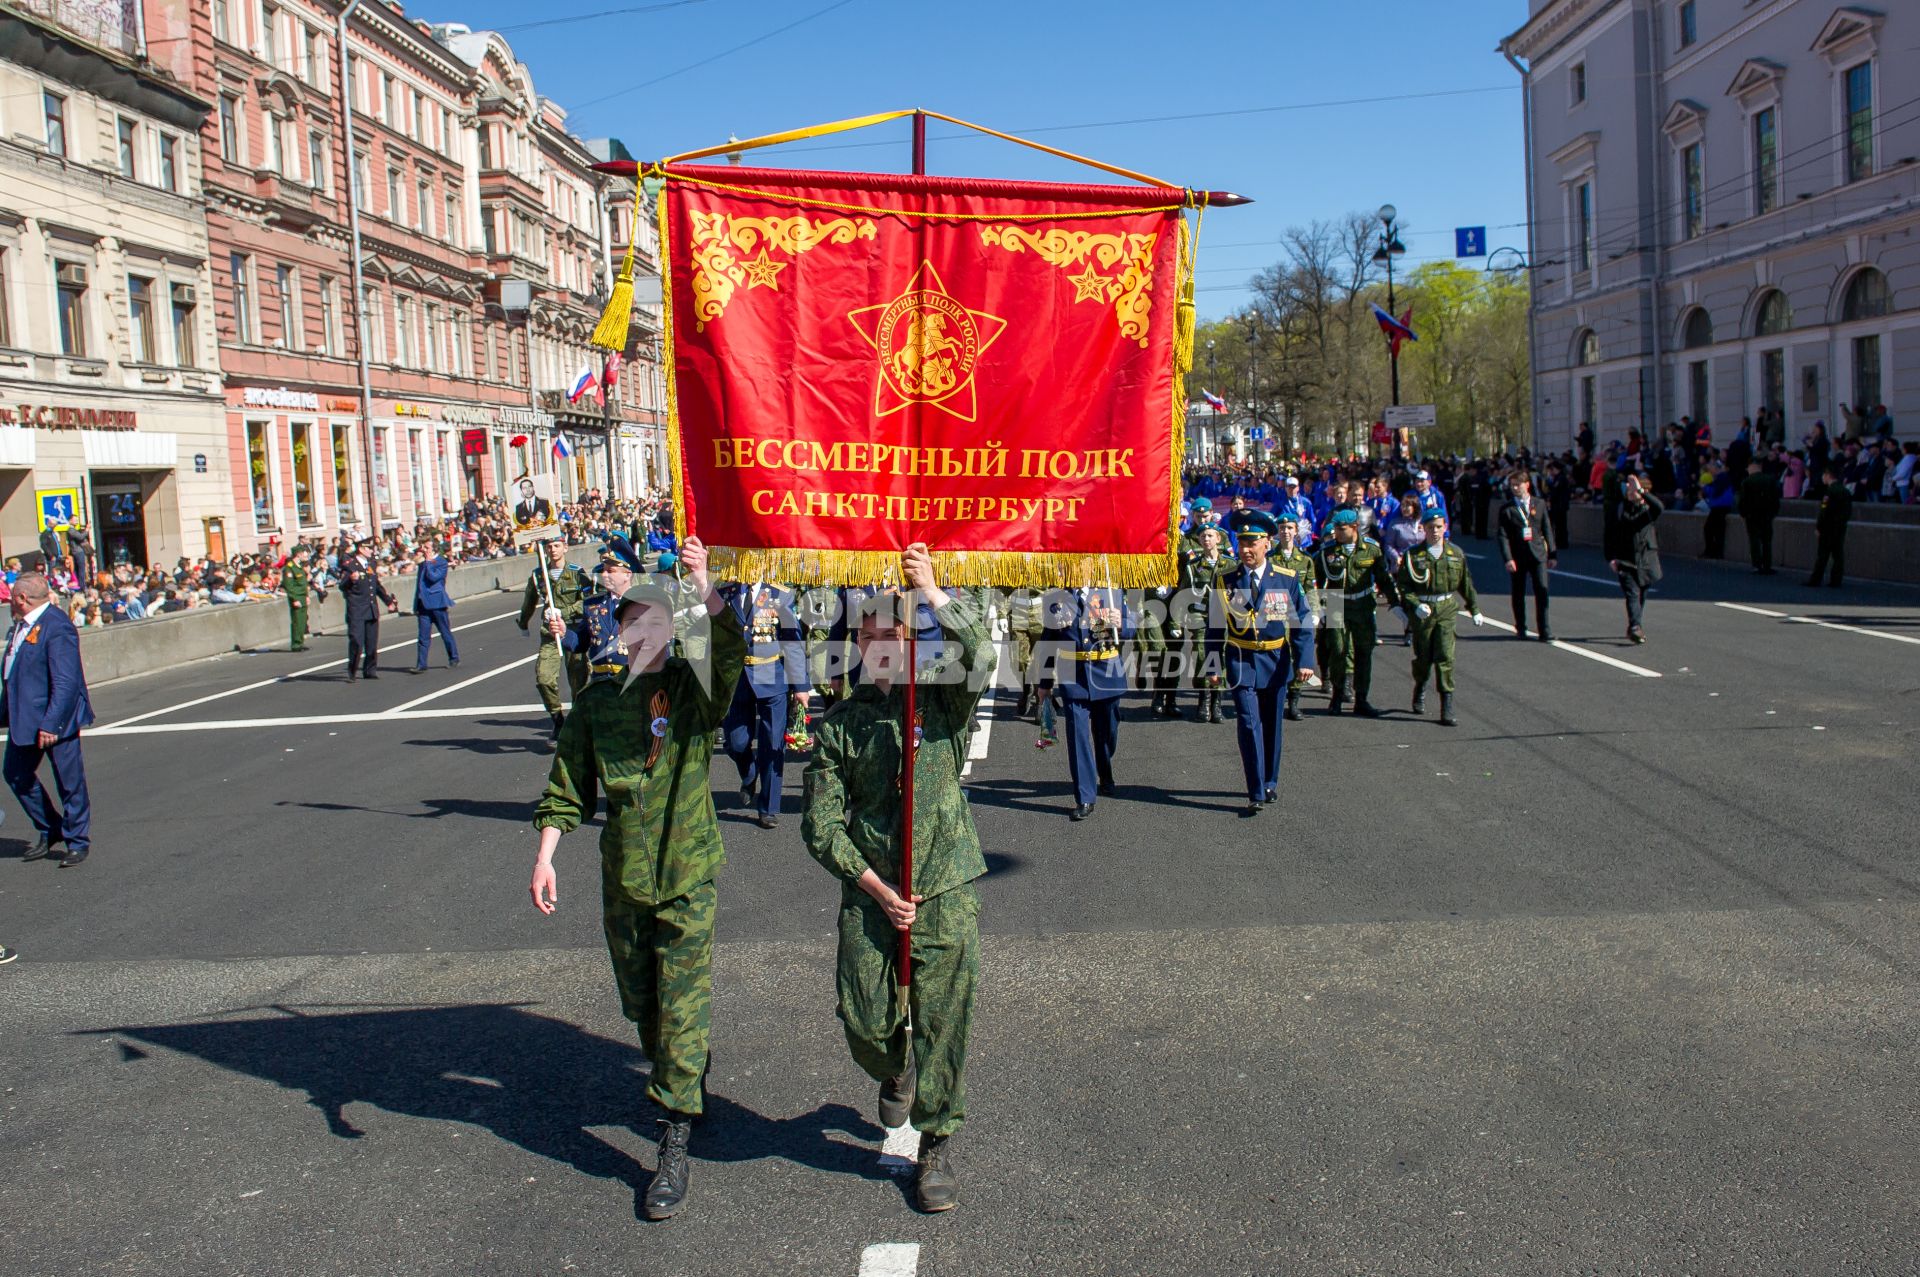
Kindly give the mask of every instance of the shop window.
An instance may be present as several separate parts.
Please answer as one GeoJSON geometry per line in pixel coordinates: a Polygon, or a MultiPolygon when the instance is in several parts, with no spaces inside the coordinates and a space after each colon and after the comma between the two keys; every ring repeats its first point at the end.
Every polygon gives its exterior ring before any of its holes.
{"type": "Polygon", "coordinates": [[[137,362],[153,364],[158,362],[154,321],[154,283],[153,279],[137,276],[128,276],[129,347],[132,358],[137,362]]]}
{"type": "Polygon", "coordinates": [[[196,306],[196,293],[193,284],[174,284],[170,290],[175,363],[182,368],[197,367],[196,306]]]}
{"type": "Polygon", "coordinates": [[[311,452],[313,427],[310,423],[294,422],[289,427],[293,470],[295,509],[299,525],[305,527],[317,523],[313,483],[313,458],[311,452]]]}
{"type": "Polygon", "coordinates": [[[259,422],[248,422],[245,428],[247,448],[250,498],[252,502],[255,531],[266,531],[274,528],[267,424],[259,422]]]}
{"type": "Polygon", "coordinates": [[[83,263],[59,262],[57,266],[57,301],[61,348],[64,354],[75,357],[86,357],[88,352],[86,302],[88,287],[88,268],[83,263]]]}
{"type": "Polygon", "coordinates": [[[349,432],[350,427],[336,423],[331,428],[331,448],[336,509],[343,523],[355,520],[351,470],[349,432]]]}

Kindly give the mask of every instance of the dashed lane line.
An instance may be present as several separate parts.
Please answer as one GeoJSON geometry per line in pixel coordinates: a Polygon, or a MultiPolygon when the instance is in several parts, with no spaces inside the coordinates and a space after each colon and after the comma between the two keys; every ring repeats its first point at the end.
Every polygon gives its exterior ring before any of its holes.
{"type": "MultiPolygon", "coordinates": [[[[308,675],[341,668],[344,658],[335,659],[286,674],[236,687],[130,717],[113,724],[108,728],[94,729],[90,734],[98,735],[103,731],[120,728],[250,691],[288,682],[308,675]]],[[[517,610],[503,613],[451,627],[452,632],[459,632],[518,614],[517,610]]],[[[417,645],[417,637],[379,647],[376,651],[383,653],[417,645]]]]}
{"type": "MultiPolygon", "coordinates": [[[[1555,638],[1547,645],[1642,677],[1659,678],[1663,675],[1658,671],[1634,664],[1555,638]]],[[[1483,623],[1511,634],[1517,632],[1514,626],[1483,615],[1483,623]]]]}
{"type": "Polygon", "coordinates": [[[437,707],[403,711],[384,710],[343,714],[216,720],[175,723],[125,723],[87,730],[84,735],[90,739],[94,737],[232,730],[252,728],[315,726],[361,723],[388,723],[432,719],[540,713],[544,718],[546,710],[540,702],[522,704],[469,707],[437,707]]]}
{"type": "Polygon", "coordinates": [[[404,703],[388,712],[388,716],[398,716],[429,702],[462,690],[500,674],[526,665],[538,659],[539,652],[526,656],[488,670],[459,682],[404,703]]]}
{"type": "Polygon", "coordinates": [[[1912,645],[1920,645],[1920,639],[1912,636],[1895,634],[1879,630],[1727,602],[1716,602],[1716,606],[1757,615],[1844,632],[1859,634],[1912,645]]]}
{"type": "MultiPolygon", "coordinates": [[[[1617,588],[1619,584],[1618,578],[1602,578],[1558,568],[1549,569],[1549,579],[1556,577],[1564,577],[1617,588]]],[[[1500,562],[1504,566],[1504,560],[1496,560],[1492,554],[1471,552],[1463,549],[1462,553],[1471,560],[1500,562]]],[[[1658,593],[1657,588],[1649,588],[1648,594],[1658,593]]]]}

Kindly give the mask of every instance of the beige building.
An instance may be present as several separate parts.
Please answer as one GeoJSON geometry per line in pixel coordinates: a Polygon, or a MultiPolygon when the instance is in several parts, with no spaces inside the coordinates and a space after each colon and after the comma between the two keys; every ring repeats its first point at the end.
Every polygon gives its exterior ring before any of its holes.
{"type": "Polygon", "coordinates": [[[200,128],[211,106],[136,58],[138,25],[131,0],[27,0],[0,4],[0,553],[35,554],[45,521],[85,521],[98,561],[149,564],[229,548],[233,499],[212,311],[206,223],[201,203],[200,128]]]}

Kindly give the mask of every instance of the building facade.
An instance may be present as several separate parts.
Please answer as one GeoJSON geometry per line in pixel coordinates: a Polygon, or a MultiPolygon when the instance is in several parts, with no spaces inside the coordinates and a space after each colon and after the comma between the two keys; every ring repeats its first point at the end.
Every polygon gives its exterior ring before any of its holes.
{"type": "Polygon", "coordinates": [[[27,558],[37,553],[44,526],[85,524],[98,562],[142,565],[231,548],[232,495],[212,311],[209,243],[201,207],[200,131],[211,104],[143,64],[134,0],[25,0],[0,5],[0,553],[27,558]]]}
{"type": "Polygon", "coordinates": [[[1500,46],[1524,75],[1536,444],[1555,451],[1569,447],[1583,421],[1602,443],[1686,417],[1708,421],[1723,444],[1745,419],[1778,412],[1791,447],[1819,420],[1838,433],[1850,411],[1885,405],[1897,421],[1920,410],[1920,107],[1907,87],[1920,79],[1920,5],[1837,6],[1829,0],[1532,0],[1530,20],[1500,46]]]}
{"type": "Polygon", "coordinates": [[[630,409],[566,395],[582,369],[603,370],[588,340],[612,281],[606,180],[590,168],[593,158],[500,35],[420,22],[385,0],[365,0],[347,25],[345,67],[338,56],[338,8],[324,0],[145,0],[155,60],[214,106],[204,126],[207,204],[238,545],[440,519],[475,497],[503,492],[525,472],[553,472],[563,497],[619,483],[606,451],[630,409]],[[568,437],[571,459],[553,449],[556,434],[568,437]]]}

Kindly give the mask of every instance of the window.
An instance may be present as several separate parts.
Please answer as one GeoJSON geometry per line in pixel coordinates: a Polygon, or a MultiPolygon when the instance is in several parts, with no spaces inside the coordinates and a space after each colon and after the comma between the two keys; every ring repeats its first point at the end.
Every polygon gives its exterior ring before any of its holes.
{"type": "Polygon", "coordinates": [[[1874,172],[1873,148],[1872,63],[1867,62],[1849,69],[1844,76],[1845,110],[1845,143],[1846,181],[1853,182],[1869,176],[1874,172]]]}
{"type": "Polygon", "coordinates": [[[400,296],[395,298],[395,365],[406,367],[413,365],[413,308],[411,298],[400,296]]]}
{"type": "Polygon", "coordinates": [[[418,229],[424,234],[431,233],[431,213],[430,188],[427,181],[421,180],[416,183],[416,195],[415,216],[418,229]]]}
{"type": "Polygon", "coordinates": [[[412,496],[417,516],[423,512],[428,504],[428,495],[426,487],[421,455],[421,431],[410,430],[406,432],[412,496]]]}
{"type": "Polygon", "coordinates": [[[121,176],[138,181],[137,149],[138,139],[136,122],[119,116],[116,121],[116,128],[118,151],[118,166],[121,176]]]}
{"type": "Polygon", "coordinates": [[[1756,310],[1755,335],[1761,337],[1778,335],[1789,331],[1792,326],[1791,310],[1784,293],[1777,289],[1771,289],[1765,296],[1756,310]]]}
{"type": "Polygon", "coordinates": [[[447,371],[442,364],[441,317],[439,306],[430,302],[425,304],[425,348],[426,362],[424,366],[434,371],[447,371]]]}
{"type": "Polygon", "coordinates": [[[1600,425],[1597,415],[1597,395],[1596,378],[1590,375],[1580,378],[1580,391],[1581,421],[1589,426],[1597,433],[1600,425]]]}
{"type": "Polygon", "coordinates": [[[1591,183],[1583,181],[1577,184],[1574,192],[1576,245],[1575,249],[1576,271],[1583,273],[1593,270],[1594,247],[1594,231],[1591,183]]]}
{"type": "Polygon", "coordinates": [[[1694,0],[1683,0],[1678,9],[1678,46],[1683,49],[1692,46],[1698,40],[1696,5],[1694,0]]]}
{"type": "Polygon", "coordinates": [[[1865,413],[1883,402],[1881,378],[1881,339],[1878,333],[1853,338],[1851,345],[1853,372],[1853,399],[1857,411],[1865,413]]]}
{"type": "Polygon", "coordinates": [[[1569,86],[1570,106],[1578,106],[1587,100],[1587,75],[1584,61],[1573,64],[1569,70],[1569,86]]]}
{"type": "Polygon", "coordinates": [[[286,121],[281,117],[270,112],[264,117],[267,152],[265,168],[269,171],[278,174],[284,174],[286,169],[283,142],[286,121]]]}
{"type": "Polygon", "coordinates": [[[365,352],[370,362],[385,362],[385,344],[384,321],[381,309],[381,298],[377,289],[363,285],[360,321],[360,334],[361,350],[365,352]]]}
{"type": "Polygon", "coordinates": [[[84,357],[88,354],[86,335],[86,299],[88,279],[87,267],[82,263],[56,262],[58,319],[62,354],[75,357],[84,357]]]}
{"type": "Polygon", "coordinates": [[[1712,345],[1714,340],[1712,320],[1709,314],[1703,307],[1695,307],[1688,313],[1683,328],[1682,346],[1686,349],[1698,349],[1712,345]]]}
{"type": "Polygon", "coordinates": [[[336,505],[336,509],[342,521],[351,522],[354,517],[349,434],[349,426],[336,424],[331,427],[331,446],[336,505]]]}
{"type": "Polygon", "coordinates": [[[1891,298],[1885,276],[1879,270],[1869,267],[1858,272],[1849,283],[1843,298],[1841,318],[1843,322],[1884,317],[1892,311],[1891,298]]]}
{"type": "Polygon", "coordinates": [[[1696,422],[1710,420],[1708,409],[1709,387],[1708,364],[1704,359],[1688,363],[1688,399],[1690,415],[1696,422]]]}
{"type": "Polygon", "coordinates": [[[128,276],[129,337],[130,356],[137,362],[153,364],[158,362],[154,324],[153,279],[144,277],[128,276]]]}
{"type": "Polygon", "coordinates": [[[10,291],[8,284],[12,263],[7,251],[0,247],[0,347],[11,346],[10,315],[10,291]]]}
{"type": "Polygon", "coordinates": [[[387,212],[388,220],[397,224],[404,220],[404,198],[402,173],[397,169],[390,169],[388,173],[387,188],[388,205],[387,212]]]}
{"type": "Polygon", "coordinates": [[[457,195],[449,194],[445,197],[443,232],[451,245],[457,248],[464,247],[459,218],[457,195]]]}
{"type": "Polygon", "coordinates": [[[1754,209],[1757,216],[1771,211],[1777,205],[1778,191],[1778,159],[1777,108],[1769,107],[1755,113],[1752,123],[1753,139],[1754,209]]]}
{"type": "Polygon", "coordinates": [[[228,0],[211,0],[211,22],[213,39],[224,43],[231,43],[230,34],[229,7],[228,0]]]}
{"type": "Polygon", "coordinates": [[[261,12],[261,58],[271,66],[278,68],[280,64],[277,34],[278,12],[270,6],[263,6],[261,12]]]}
{"type": "Polygon", "coordinates": [[[490,257],[498,254],[495,225],[495,216],[492,210],[483,210],[482,222],[484,251],[490,257]]]}
{"type": "Polygon", "coordinates": [[[1690,239],[1701,235],[1705,229],[1703,163],[1702,144],[1697,142],[1685,147],[1682,152],[1683,238],[1690,239]]]}
{"type": "Polygon", "coordinates": [[[302,71],[308,83],[321,88],[324,84],[324,59],[323,48],[317,29],[302,24],[300,37],[303,51],[302,71]]]}
{"type": "Polygon", "coordinates": [[[267,436],[268,426],[262,422],[248,422],[245,427],[247,446],[250,491],[256,532],[269,530],[274,527],[271,497],[270,467],[267,436]]]}
{"type": "Polygon", "coordinates": [[[1599,364],[1602,360],[1600,346],[1596,334],[1591,330],[1586,330],[1581,335],[1577,343],[1578,361],[1582,366],[1599,364]]]}
{"type": "Polygon", "coordinates": [[[383,98],[386,123],[397,130],[401,127],[400,85],[397,79],[390,74],[383,72],[384,86],[383,98]]]}
{"type": "Polygon", "coordinates": [[[237,120],[238,110],[238,100],[234,95],[222,93],[219,100],[219,123],[222,159],[237,164],[240,158],[239,137],[237,120]]]}
{"type": "Polygon", "coordinates": [[[197,366],[196,315],[196,298],[193,286],[188,284],[174,284],[170,291],[175,365],[184,368],[197,366]]]}
{"type": "Polygon", "coordinates": [[[491,138],[492,134],[491,126],[483,125],[477,130],[479,167],[483,170],[494,168],[492,156],[491,138]]]}
{"type": "Polygon", "coordinates": [[[338,333],[338,308],[337,281],[323,275],[319,282],[319,292],[321,319],[321,352],[329,356],[336,356],[341,354],[338,333]]]}
{"type": "Polygon", "coordinates": [[[241,344],[251,344],[255,339],[248,259],[244,254],[235,253],[230,255],[229,272],[233,303],[235,337],[241,344]]]}
{"type": "Polygon", "coordinates": [[[279,304],[280,332],[280,344],[283,349],[298,350],[303,346],[300,330],[298,277],[292,267],[280,263],[275,272],[279,304]]]}
{"type": "Polygon", "coordinates": [[[294,486],[294,500],[297,522],[304,527],[317,523],[313,486],[313,459],[311,452],[313,426],[306,422],[291,422],[289,428],[294,486]]]}
{"type": "Polygon", "coordinates": [[[45,121],[46,147],[52,155],[65,157],[68,153],[65,115],[66,99],[61,95],[48,91],[43,94],[45,121]]]}
{"type": "Polygon", "coordinates": [[[176,135],[162,131],[158,138],[158,145],[160,168],[160,184],[163,189],[176,193],[180,193],[179,168],[179,154],[180,140],[176,135]]]}
{"type": "Polygon", "coordinates": [[[1785,395],[1784,351],[1777,349],[1762,352],[1761,361],[1761,402],[1763,407],[1772,411],[1784,411],[1785,395]]]}
{"type": "Polygon", "coordinates": [[[308,183],[323,192],[329,188],[329,166],[327,158],[327,149],[325,137],[318,130],[310,130],[308,137],[308,183]]]}
{"type": "Polygon", "coordinates": [[[363,212],[371,212],[368,193],[369,183],[369,160],[363,152],[356,154],[353,176],[354,189],[353,194],[356,207],[363,212]]]}
{"type": "Polygon", "coordinates": [[[1821,408],[1820,385],[1820,369],[1818,365],[1808,365],[1802,368],[1802,411],[1816,414],[1821,408]]]}

